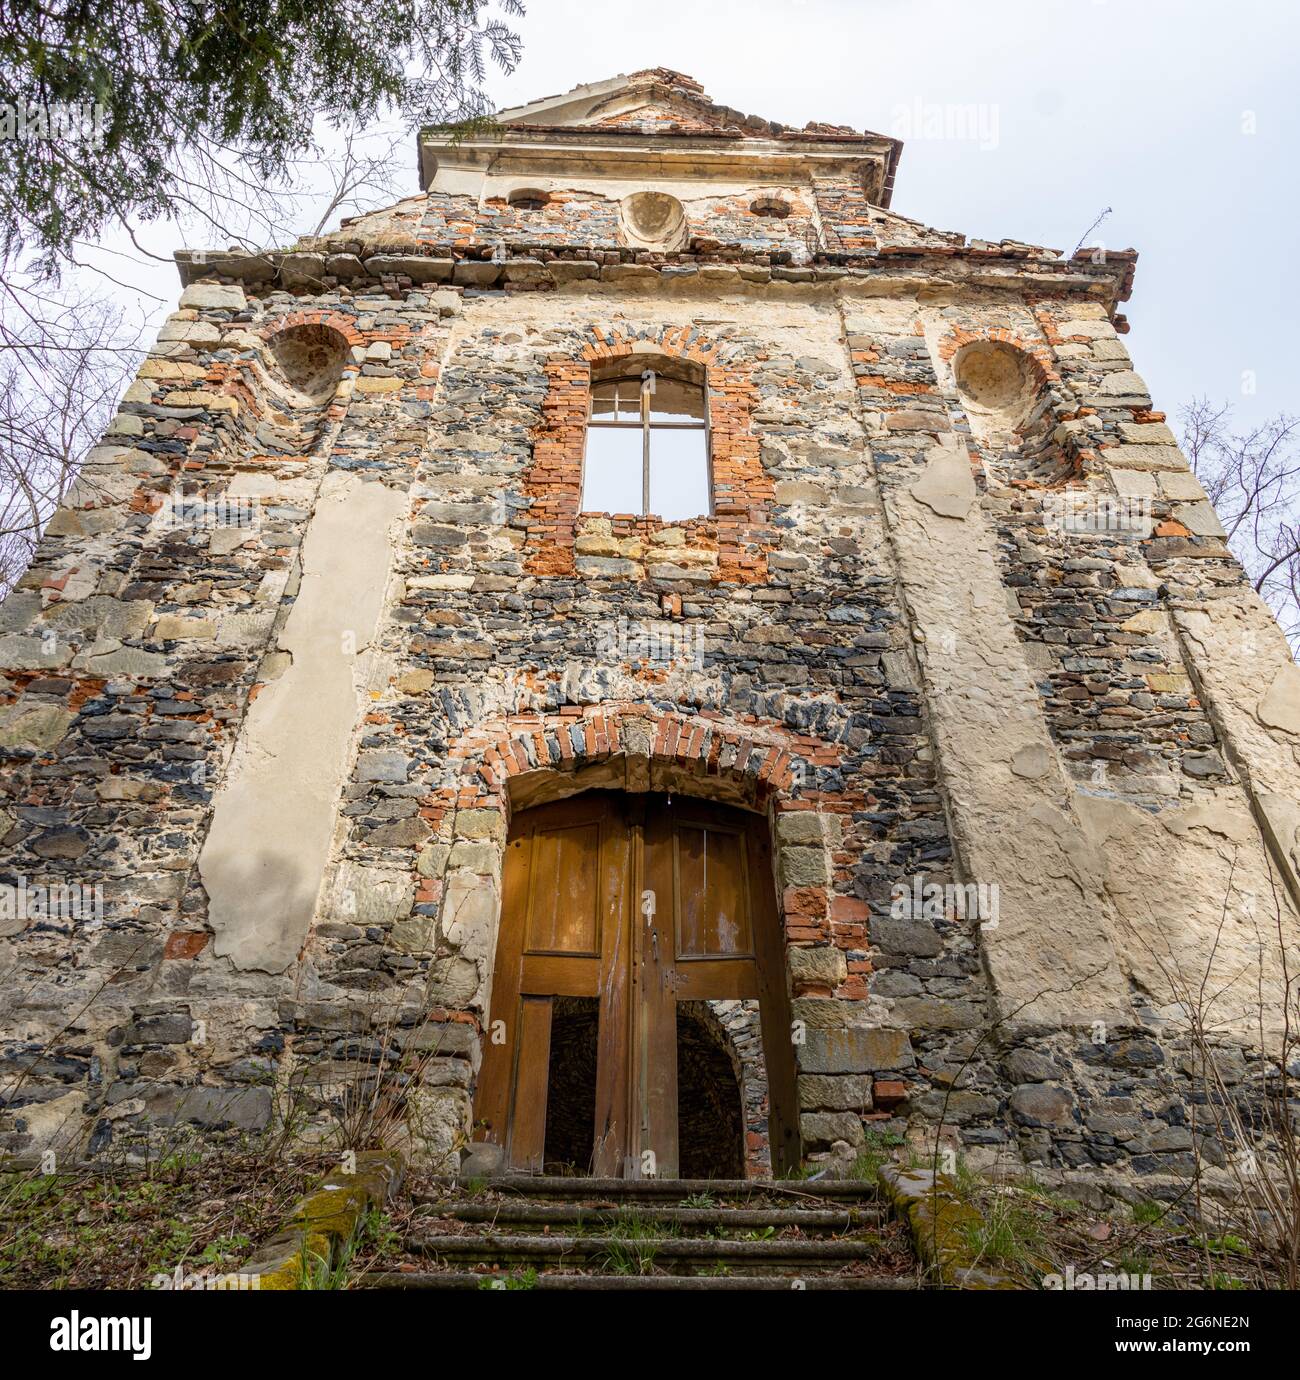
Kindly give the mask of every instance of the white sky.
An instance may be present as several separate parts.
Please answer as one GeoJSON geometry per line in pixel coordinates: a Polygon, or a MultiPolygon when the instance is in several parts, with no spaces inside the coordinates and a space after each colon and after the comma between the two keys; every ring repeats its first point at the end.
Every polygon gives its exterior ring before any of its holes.
{"type": "MultiPolygon", "coordinates": [[[[1298,297],[1290,275],[1300,221],[1295,150],[1300,146],[1300,6],[1281,0],[984,0],[693,0],[693,4],[594,5],[588,0],[527,0],[523,63],[509,79],[493,73],[489,88],[501,107],[516,105],[622,72],[662,65],[693,75],[719,103],[796,126],[818,119],[904,137],[893,209],[939,227],[985,238],[1011,237],[1070,250],[1105,206],[1114,210],[1088,242],[1140,250],[1127,343],[1160,408],[1172,415],[1196,393],[1235,403],[1242,421],[1299,409],[1300,346],[1291,325],[1298,297]],[[917,122],[958,122],[970,107],[969,137],[931,137],[917,122]],[[1246,373],[1255,376],[1256,393],[1242,393],[1246,373]]],[[[169,267],[130,271],[118,260],[117,274],[173,300],[179,282],[169,267]]],[[[158,225],[147,236],[151,248],[170,253],[176,233],[158,225]]],[[[415,192],[413,147],[401,172],[415,192]]]]}

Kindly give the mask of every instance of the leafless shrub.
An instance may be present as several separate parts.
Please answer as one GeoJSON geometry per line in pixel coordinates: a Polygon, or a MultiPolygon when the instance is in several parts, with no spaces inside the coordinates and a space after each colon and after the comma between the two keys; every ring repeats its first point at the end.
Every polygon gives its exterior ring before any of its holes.
{"type": "Polygon", "coordinates": [[[1182,410],[1183,446],[1190,464],[1209,496],[1227,533],[1229,546],[1242,564],[1255,589],[1271,607],[1295,649],[1300,649],[1300,418],[1282,413],[1244,431],[1235,429],[1230,404],[1215,405],[1202,396],[1182,410]]]}
{"type": "Polygon", "coordinates": [[[75,478],[83,458],[108,425],[120,395],[140,361],[140,330],[105,294],[43,282],[29,275],[0,276],[0,595],[5,594],[29,564],[40,532],[75,478]]]}

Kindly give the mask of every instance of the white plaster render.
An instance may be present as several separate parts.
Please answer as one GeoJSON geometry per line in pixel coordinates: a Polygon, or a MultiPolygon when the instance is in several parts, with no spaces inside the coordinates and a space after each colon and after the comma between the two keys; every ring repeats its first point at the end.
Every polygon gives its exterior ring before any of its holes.
{"type": "Polygon", "coordinates": [[[215,952],[242,968],[280,973],[294,961],[309,930],[329,856],[339,794],[349,764],[351,743],[398,532],[408,504],[403,493],[334,471],[326,476],[304,541],[301,587],[278,643],[292,661],[280,677],[264,687],[250,707],[226,777],[215,801],[212,825],[200,855],[199,869],[208,897],[215,952]]]}
{"type": "MultiPolygon", "coordinates": [[[[1266,848],[1242,791],[1229,786],[1193,807],[1152,812],[1123,801],[1079,793],[1075,806],[1105,868],[1105,885],[1120,927],[1117,939],[1125,970],[1177,1033],[1187,1029],[1188,1004],[1204,1003],[1202,1018],[1209,1028],[1242,1039],[1258,1038],[1261,1024],[1272,1035],[1280,1026],[1282,995],[1277,935],[1266,848]]],[[[1282,893],[1282,925],[1294,932],[1295,916],[1282,893]]]]}
{"type": "MultiPolygon", "coordinates": [[[[1187,665],[1230,762],[1241,779],[1293,903],[1300,907],[1300,872],[1297,868],[1297,827],[1300,823],[1300,693],[1297,689],[1298,672],[1285,637],[1266,605],[1253,590],[1241,586],[1197,607],[1174,607],[1173,614],[1187,665]]],[[[1300,941],[1300,930],[1292,917],[1288,931],[1290,944],[1300,941]]]]}
{"type": "Polygon", "coordinates": [[[1101,882],[1103,865],[1071,809],[1072,791],[1052,744],[1011,619],[995,558],[993,535],[971,502],[974,493],[967,451],[954,439],[931,450],[926,470],[909,492],[886,485],[886,508],[901,579],[914,626],[925,633],[922,664],[955,847],[966,879],[999,887],[999,924],[981,927],[981,936],[1000,1014],[1014,1024],[1076,1027],[1119,1018],[1128,1009],[1101,882]]]}

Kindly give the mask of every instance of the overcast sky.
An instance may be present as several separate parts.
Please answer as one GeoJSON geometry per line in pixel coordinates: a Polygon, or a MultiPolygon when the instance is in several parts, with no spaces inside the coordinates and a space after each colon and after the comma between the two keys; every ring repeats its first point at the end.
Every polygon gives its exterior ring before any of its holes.
{"type": "MultiPolygon", "coordinates": [[[[819,119],[905,138],[893,209],[933,225],[983,238],[1010,237],[1070,250],[1106,206],[1113,211],[1088,241],[1140,251],[1127,343],[1160,408],[1172,414],[1197,393],[1235,402],[1242,421],[1300,409],[1300,350],[1292,325],[1297,295],[1290,272],[1300,221],[1296,182],[1300,126],[1300,5],[1274,0],[977,0],[692,0],[691,4],[594,5],[588,0],[527,0],[523,63],[508,79],[493,73],[490,92],[504,108],[618,74],[661,65],[690,74],[720,103],[792,125],[819,119]]],[[[117,271],[173,299],[179,285],[170,267],[130,273],[117,271]]],[[[168,252],[177,244],[166,226],[150,228],[151,246],[168,252]]],[[[415,192],[412,151],[401,170],[415,192]]]]}

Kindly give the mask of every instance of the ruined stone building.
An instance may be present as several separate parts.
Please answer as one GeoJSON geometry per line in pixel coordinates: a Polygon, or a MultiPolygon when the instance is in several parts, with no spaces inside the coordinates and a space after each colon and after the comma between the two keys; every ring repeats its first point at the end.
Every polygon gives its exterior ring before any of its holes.
{"type": "Polygon", "coordinates": [[[304,1137],[326,1136],[379,1052],[406,1070],[398,1135],[431,1165],[564,1165],[616,1175],[758,1175],[856,1151],[874,1129],[950,1145],[970,1160],[1094,1172],[1111,1183],[1184,1175],[1205,1129],[1196,1026],[1204,1026],[1229,1090],[1265,1089],[1300,895],[1300,669],[1225,544],[1223,529],[1121,343],[1135,255],[964,239],[892,210],[899,141],[834,125],[786,127],[715,104],[690,77],[654,68],[505,111],[492,131],[419,140],[420,193],[280,254],[178,254],[183,294],[1,615],[0,1149],[107,1154],[183,1128],[222,1141],[296,1120],[304,1137]]]}

